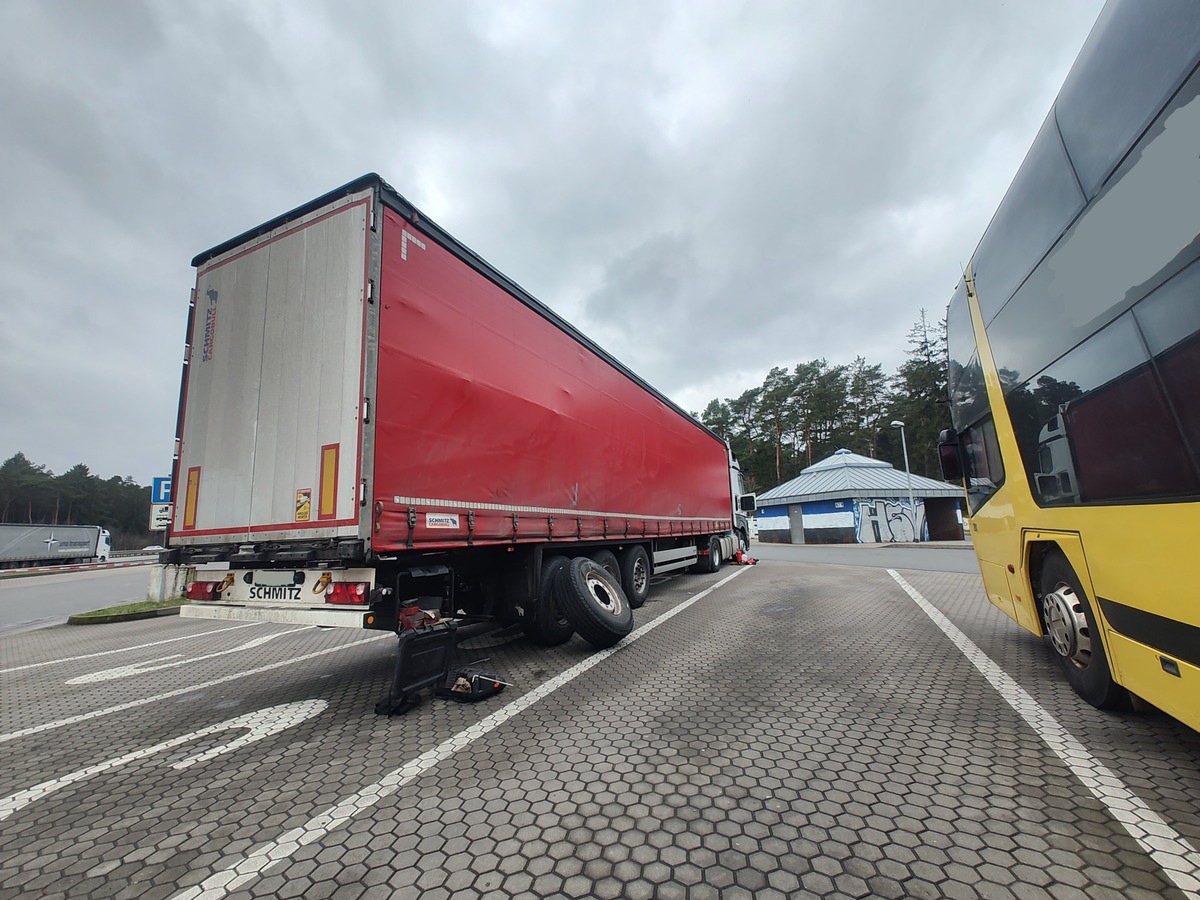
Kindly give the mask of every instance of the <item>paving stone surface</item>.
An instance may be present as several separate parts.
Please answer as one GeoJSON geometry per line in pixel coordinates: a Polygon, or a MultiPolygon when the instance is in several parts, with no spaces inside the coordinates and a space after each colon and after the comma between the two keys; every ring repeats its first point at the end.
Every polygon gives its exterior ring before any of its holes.
{"type": "MultiPolygon", "coordinates": [[[[769,562],[753,568],[665,579],[636,617],[637,626],[670,616],[599,660],[579,638],[551,651],[504,632],[470,640],[458,651],[461,662],[483,662],[515,685],[480,705],[429,700],[402,718],[373,715],[391,673],[394,638],[349,631],[178,619],[29,632],[0,640],[0,815],[0,897],[169,898],[178,894],[244,898],[634,897],[1140,898],[1185,896],[884,570],[769,562]],[[211,726],[287,704],[273,730],[232,748],[226,745],[255,731],[211,726]],[[279,860],[240,879],[226,869],[249,866],[258,848],[274,848],[279,860]],[[446,742],[451,743],[406,783],[394,773],[446,742]],[[741,574],[672,616],[682,603],[736,571],[741,574]],[[595,665],[556,687],[564,674],[591,660],[595,665]]],[[[1200,847],[1200,735],[1160,714],[1105,714],[1082,704],[1063,682],[1046,647],[987,605],[975,575],[900,572],[1183,838],[1200,847]]]]}

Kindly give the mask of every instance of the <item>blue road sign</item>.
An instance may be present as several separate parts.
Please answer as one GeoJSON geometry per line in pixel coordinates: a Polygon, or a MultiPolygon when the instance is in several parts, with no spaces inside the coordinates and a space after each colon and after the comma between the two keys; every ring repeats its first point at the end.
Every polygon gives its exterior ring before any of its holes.
{"type": "Polygon", "coordinates": [[[155,504],[171,503],[172,481],[170,476],[153,478],[152,493],[151,503],[155,504]]]}

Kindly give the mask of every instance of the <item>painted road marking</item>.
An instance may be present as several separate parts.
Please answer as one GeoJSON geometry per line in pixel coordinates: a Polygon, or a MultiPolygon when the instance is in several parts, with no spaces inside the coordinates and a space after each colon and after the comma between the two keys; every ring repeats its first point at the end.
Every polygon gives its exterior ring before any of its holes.
{"type": "Polygon", "coordinates": [[[253,622],[199,633],[180,636],[138,645],[66,658],[62,658],[1,669],[0,674],[6,674],[44,666],[78,661],[91,658],[143,649],[168,643],[197,638],[248,627],[256,626],[261,623],[253,622]]]}
{"type": "Polygon", "coordinates": [[[246,733],[226,743],[172,764],[173,769],[180,770],[231,752],[297,725],[321,713],[328,705],[326,700],[315,699],[280,705],[245,714],[161,743],[112,759],[37,785],[0,800],[0,822],[31,803],[67,786],[165,750],[226,730],[247,729],[246,733]]]}
{"type": "Polygon", "coordinates": [[[191,664],[218,657],[259,647],[280,637],[309,629],[307,627],[263,636],[253,639],[239,646],[199,656],[176,659],[183,654],[175,654],[155,660],[151,660],[119,667],[73,678],[66,681],[67,685],[87,684],[119,679],[191,664]],[[173,663],[164,661],[174,659],[173,663]],[[158,666],[151,663],[163,663],[158,666]]]}
{"type": "Polygon", "coordinates": [[[1189,898],[1200,900],[1200,853],[1141,800],[1110,770],[1099,761],[1029,694],[961,631],[895,571],[888,568],[889,574],[921,609],[957,646],[963,654],[1096,798],[1162,869],[1169,879],[1189,898]]]}
{"type": "Polygon", "coordinates": [[[302,847],[320,840],[328,834],[395,793],[412,781],[599,664],[641,638],[747,570],[740,568],[727,577],[635,630],[617,646],[597,652],[471,726],[317,815],[304,824],[252,849],[240,860],[221,869],[196,886],[177,893],[171,900],[217,900],[253,881],[272,867],[287,859],[302,847]]]}
{"type": "Polygon", "coordinates": [[[205,682],[183,687],[153,696],[74,716],[0,735],[0,744],[19,738],[91,720],[186,694],[251,676],[278,669],[311,659],[394,636],[390,634],[382,634],[349,643],[328,648],[271,664],[225,676],[205,682]]]}

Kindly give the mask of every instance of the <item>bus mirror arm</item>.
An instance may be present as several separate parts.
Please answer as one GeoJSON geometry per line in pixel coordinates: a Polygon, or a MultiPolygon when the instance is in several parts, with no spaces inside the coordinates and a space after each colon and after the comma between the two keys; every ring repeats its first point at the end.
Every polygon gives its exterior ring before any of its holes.
{"type": "Polygon", "coordinates": [[[957,434],[950,430],[943,430],[939,436],[938,452],[943,476],[946,481],[963,482],[963,471],[957,434]]]}

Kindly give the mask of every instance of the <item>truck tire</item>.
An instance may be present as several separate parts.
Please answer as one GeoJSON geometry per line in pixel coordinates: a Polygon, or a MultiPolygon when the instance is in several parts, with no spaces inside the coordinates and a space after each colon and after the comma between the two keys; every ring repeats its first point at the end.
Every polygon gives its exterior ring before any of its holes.
{"type": "Polygon", "coordinates": [[[701,557],[698,567],[699,571],[706,573],[714,573],[718,571],[723,561],[722,556],[721,543],[719,537],[713,536],[709,539],[707,556],[701,557]]]}
{"type": "Polygon", "coordinates": [[[637,609],[642,607],[648,597],[650,586],[650,565],[647,553],[642,545],[634,545],[624,549],[618,558],[621,584],[631,608],[637,609]]]}
{"type": "Polygon", "coordinates": [[[589,554],[591,559],[609,572],[619,584],[622,580],[621,572],[617,558],[613,552],[607,549],[600,549],[589,554]]]}
{"type": "Polygon", "coordinates": [[[557,598],[559,607],[581,637],[598,650],[613,646],[632,631],[633,623],[632,610],[620,585],[603,567],[586,557],[572,559],[557,582],[557,598]]]}
{"type": "Polygon", "coordinates": [[[574,633],[574,628],[558,607],[556,586],[559,579],[563,576],[570,561],[566,556],[555,555],[544,558],[542,568],[537,600],[532,618],[527,617],[523,622],[523,627],[527,636],[535,642],[544,646],[558,646],[568,641],[574,633]]]}
{"type": "Polygon", "coordinates": [[[1128,692],[1113,680],[1095,615],[1078,578],[1066,558],[1060,552],[1052,552],[1046,557],[1041,578],[1041,608],[1046,634],[1070,685],[1085,701],[1100,709],[1128,709],[1131,705],[1128,692]]]}

